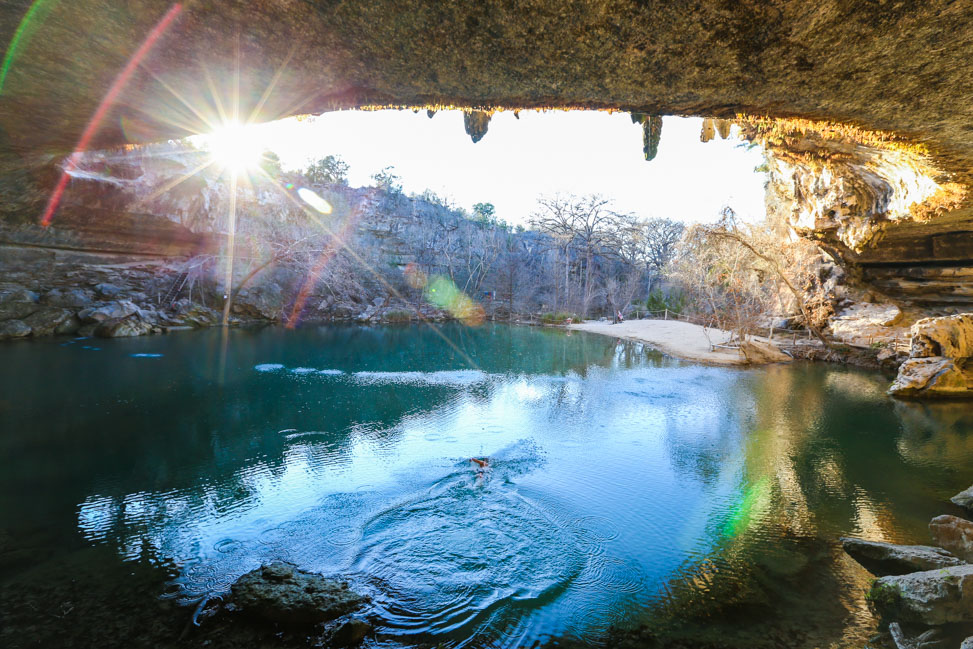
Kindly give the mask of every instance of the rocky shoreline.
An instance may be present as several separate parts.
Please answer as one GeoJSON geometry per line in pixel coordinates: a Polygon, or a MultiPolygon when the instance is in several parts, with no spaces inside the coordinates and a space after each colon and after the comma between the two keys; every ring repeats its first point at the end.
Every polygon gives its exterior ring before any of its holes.
{"type": "MultiPolygon", "coordinates": [[[[941,515],[932,519],[929,528],[933,546],[900,545],[854,538],[842,538],[841,543],[846,553],[877,577],[866,594],[867,603],[888,625],[887,631],[877,639],[898,649],[943,648],[960,646],[965,649],[973,646],[973,559],[973,522],[959,516],[941,515]]],[[[950,499],[954,503],[973,513],[973,486],[950,499]]]]}

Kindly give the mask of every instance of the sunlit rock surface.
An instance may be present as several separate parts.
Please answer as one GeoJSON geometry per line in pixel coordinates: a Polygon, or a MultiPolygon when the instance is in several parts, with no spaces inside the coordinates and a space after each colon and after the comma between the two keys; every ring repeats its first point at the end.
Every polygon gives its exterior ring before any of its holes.
{"type": "Polygon", "coordinates": [[[869,592],[869,600],[884,617],[914,623],[933,625],[973,621],[973,565],[963,565],[913,573],[906,575],[881,577],[874,582],[869,592]]]}
{"type": "Polygon", "coordinates": [[[973,560],[973,522],[952,515],[942,515],[932,519],[929,525],[930,532],[935,543],[939,546],[969,562],[973,560]]]}
{"type": "Polygon", "coordinates": [[[953,316],[921,319],[912,326],[912,334],[910,358],[900,366],[898,376],[888,392],[896,396],[966,397],[973,397],[973,313],[953,316]]]}
{"type": "Polygon", "coordinates": [[[864,567],[874,574],[879,576],[905,574],[950,566],[963,565],[963,561],[945,550],[937,547],[910,545],[902,545],[851,538],[841,538],[843,549],[864,567]]]}

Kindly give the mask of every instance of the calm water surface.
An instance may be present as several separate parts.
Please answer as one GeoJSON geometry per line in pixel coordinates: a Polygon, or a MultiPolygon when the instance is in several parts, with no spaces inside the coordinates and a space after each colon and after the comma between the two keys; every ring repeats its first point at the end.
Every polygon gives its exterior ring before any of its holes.
{"type": "Polygon", "coordinates": [[[849,534],[900,542],[927,542],[926,524],[933,515],[952,511],[945,500],[973,480],[973,415],[963,405],[898,403],[885,397],[886,376],[847,368],[799,364],[747,370],[709,367],[675,361],[639,345],[597,336],[516,327],[447,325],[438,333],[422,327],[317,327],[231,331],[224,348],[218,330],[123,340],[54,340],[0,346],[0,533],[13,540],[38,528],[46,532],[26,560],[1,562],[5,578],[19,578],[57,553],[96,545],[129,562],[149,554],[176,567],[170,590],[181,602],[224,591],[241,574],[275,558],[346,579],[371,596],[381,638],[404,642],[443,642],[447,646],[528,646],[550,642],[593,644],[637,627],[676,636],[786,637],[800,629],[814,646],[861,646],[876,626],[861,594],[870,577],[836,548],[836,537],[849,534]],[[478,476],[469,457],[489,456],[490,468],[478,476]]]}

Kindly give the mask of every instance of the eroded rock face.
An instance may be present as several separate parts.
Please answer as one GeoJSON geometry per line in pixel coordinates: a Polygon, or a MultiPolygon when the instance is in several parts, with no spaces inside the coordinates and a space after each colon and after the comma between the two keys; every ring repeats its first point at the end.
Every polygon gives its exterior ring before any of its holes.
{"type": "Polygon", "coordinates": [[[968,562],[973,561],[973,522],[952,515],[942,515],[935,518],[930,522],[929,526],[932,537],[936,544],[968,562]]]}
{"type": "Polygon", "coordinates": [[[900,366],[898,376],[888,392],[894,396],[966,398],[973,395],[973,313],[923,319],[913,324],[910,357],[900,366]]]}
{"type": "Polygon", "coordinates": [[[889,389],[889,394],[902,397],[923,397],[964,398],[973,396],[973,374],[965,367],[967,361],[938,357],[908,359],[899,368],[897,378],[889,389]]]}
{"type": "Polygon", "coordinates": [[[868,594],[869,600],[883,617],[904,622],[932,625],[973,621],[973,565],[963,565],[896,576],[881,577],[874,582],[868,594]]]}
{"type": "Polygon", "coordinates": [[[267,621],[291,625],[310,625],[335,619],[361,607],[368,599],[350,590],[347,584],[326,578],[318,574],[302,571],[292,564],[278,561],[258,568],[240,577],[231,587],[233,602],[246,613],[252,613],[267,621]]]}
{"type": "Polygon", "coordinates": [[[911,356],[915,358],[942,357],[953,359],[961,359],[973,356],[973,313],[964,314],[942,317],[921,319],[912,326],[912,341],[911,356]]]}
{"type": "Polygon", "coordinates": [[[962,565],[963,561],[942,548],[928,546],[900,545],[853,538],[841,538],[842,546],[847,553],[869,571],[878,576],[899,575],[953,566],[962,565]]]}

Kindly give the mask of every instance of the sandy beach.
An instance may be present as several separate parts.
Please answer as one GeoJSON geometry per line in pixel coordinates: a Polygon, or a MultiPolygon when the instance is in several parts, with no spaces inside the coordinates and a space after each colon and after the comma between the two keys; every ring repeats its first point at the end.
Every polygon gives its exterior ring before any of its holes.
{"type": "Polygon", "coordinates": [[[568,325],[569,329],[583,331],[643,342],[669,355],[682,359],[717,365],[744,365],[748,362],[735,350],[719,349],[711,350],[711,342],[716,345],[726,343],[730,338],[730,333],[719,329],[709,328],[686,322],[674,320],[647,320],[631,320],[616,324],[594,321],[577,324],[568,325]]]}

